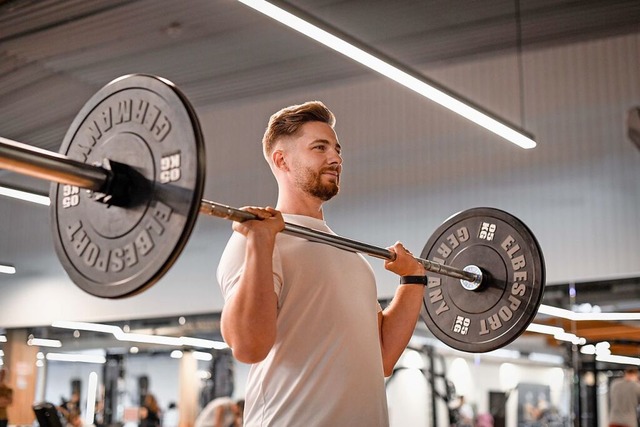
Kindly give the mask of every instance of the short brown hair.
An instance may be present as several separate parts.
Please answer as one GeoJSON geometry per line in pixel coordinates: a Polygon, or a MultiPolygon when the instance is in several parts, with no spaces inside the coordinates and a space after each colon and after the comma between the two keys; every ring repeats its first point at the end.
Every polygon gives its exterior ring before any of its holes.
{"type": "Polygon", "coordinates": [[[275,113],[271,116],[262,140],[264,153],[267,158],[271,153],[275,144],[279,138],[296,134],[302,125],[308,122],[314,122],[314,121],[326,123],[333,128],[336,121],[334,114],[320,101],[310,101],[299,105],[293,105],[282,109],[275,113]]]}

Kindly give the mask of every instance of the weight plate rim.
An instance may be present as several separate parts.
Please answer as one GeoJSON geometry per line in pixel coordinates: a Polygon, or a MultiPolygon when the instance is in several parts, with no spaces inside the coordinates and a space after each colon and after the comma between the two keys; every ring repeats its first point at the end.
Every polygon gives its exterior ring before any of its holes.
{"type": "MultiPolygon", "coordinates": [[[[91,111],[108,97],[117,92],[130,88],[157,91],[176,98],[189,119],[195,144],[196,162],[195,185],[193,191],[193,197],[188,209],[183,229],[172,250],[162,264],[148,279],[141,283],[133,283],[113,282],[108,284],[89,282],[86,277],[75,269],[67,268],[66,263],[62,262],[63,268],[73,283],[85,292],[96,297],[110,299],[118,299],[131,297],[145,291],[159,281],[173,265],[185,248],[197,221],[205,184],[206,172],[206,162],[204,137],[196,111],[186,96],[177,86],[167,79],[149,74],[138,73],[125,75],[117,78],[105,85],[89,98],[74,118],[66,133],[58,152],[62,154],[68,149],[74,136],[91,111]]],[[[62,184],[52,182],[50,186],[49,195],[53,205],[50,211],[51,227],[56,254],[60,260],[70,260],[62,243],[61,231],[58,225],[58,209],[55,205],[62,184]]],[[[133,278],[141,275],[140,271],[133,278]]]]}
{"type": "Polygon", "coordinates": [[[493,340],[480,343],[467,343],[457,340],[443,332],[432,319],[426,307],[425,300],[428,290],[425,286],[420,317],[429,330],[437,339],[453,349],[473,353],[486,353],[507,346],[518,338],[533,321],[543,298],[546,281],[546,266],[541,246],[535,235],[527,225],[517,217],[502,209],[491,207],[475,207],[453,214],[442,223],[430,236],[422,251],[421,257],[426,259],[425,252],[428,247],[430,253],[435,244],[445,232],[453,225],[461,222],[472,217],[482,216],[488,218],[492,217],[507,223],[505,218],[515,223],[531,238],[532,250],[535,259],[539,260],[540,289],[534,301],[525,308],[525,312],[520,316],[518,332],[505,339],[504,334],[493,340]],[[495,339],[501,339],[501,345],[495,345],[495,339]]]}

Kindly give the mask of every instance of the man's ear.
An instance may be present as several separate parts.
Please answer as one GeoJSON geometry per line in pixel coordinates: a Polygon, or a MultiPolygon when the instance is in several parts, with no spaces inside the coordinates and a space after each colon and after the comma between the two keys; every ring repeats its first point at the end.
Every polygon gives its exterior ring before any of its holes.
{"type": "Polygon", "coordinates": [[[285,155],[283,151],[278,149],[279,150],[274,150],[272,154],[272,161],[276,168],[286,171],[289,171],[288,166],[285,159],[285,155]]]}

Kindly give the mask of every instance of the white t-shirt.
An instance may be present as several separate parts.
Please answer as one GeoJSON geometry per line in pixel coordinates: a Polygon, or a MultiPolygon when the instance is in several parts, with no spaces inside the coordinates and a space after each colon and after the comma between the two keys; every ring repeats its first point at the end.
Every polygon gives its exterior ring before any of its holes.
{"type": "MultiPolygon", "coordinates": [[[[248,379],[244,417],[245,426],[329,426],[372,427],[389,425],[377,318],[379,309],[374,274],[369,264],[362,255],[339,249],[326,244],[310,242],[305,239],[281,233],[277,236],[273,262],[274,289],[278,297],[277,334],[275,344],[268,355],[262,362],[252,365],[248,379]]],[[[218,268],[218,278],[225,301],[233,296],[235,286],[242,272],[246,240],[240,233],[234,233],[227,245],[218,268]]],[[[284,215],[285,221],[333,234],[324,221],[305,216],[284,215]]]]}

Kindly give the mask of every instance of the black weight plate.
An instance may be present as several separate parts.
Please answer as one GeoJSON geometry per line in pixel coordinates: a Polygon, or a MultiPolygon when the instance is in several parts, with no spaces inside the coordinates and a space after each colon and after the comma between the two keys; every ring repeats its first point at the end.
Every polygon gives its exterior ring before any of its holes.
{"type": "Polygon", "coordinates": [[[475,290],[468,290],[463,287],[460,280],[430,273],[428,284],[425,288],[421,317],[433,335],[449,346],[462,351],[478,353],[491,351],[505,346],[522,334],[533,319],[541,302],[545,283],[545,263],[540,246],[528,227],[512,215],[494,208],[474,208],[455,215],[443,223],[429,239],[421,254],[421,258],[462,269],[470,265],[480,266],[484,276],[481,286],[475,290]]]}
{"type": "Polygon", "coordinates": [[[131,203],[123,207],[105,204],[95,200],[88,190],[55,183],[51,187],[53,237],[57,254],[69,277],[83,290],[98,297],[117,298],[129,296],[146,289],[162,277],[175,261],[186,244],[197,218],[204,185],[205,171],[204,141],[196,113],[186,98],[172,83],[151,75],[128,75],[115,80],[98,91],[85,105],[75,118],[64,139],[60,153],[72,159],[91,164],[103,164],[105,158],[131,167],[146,179],[145,185],[134,190],[131,203]]]}

